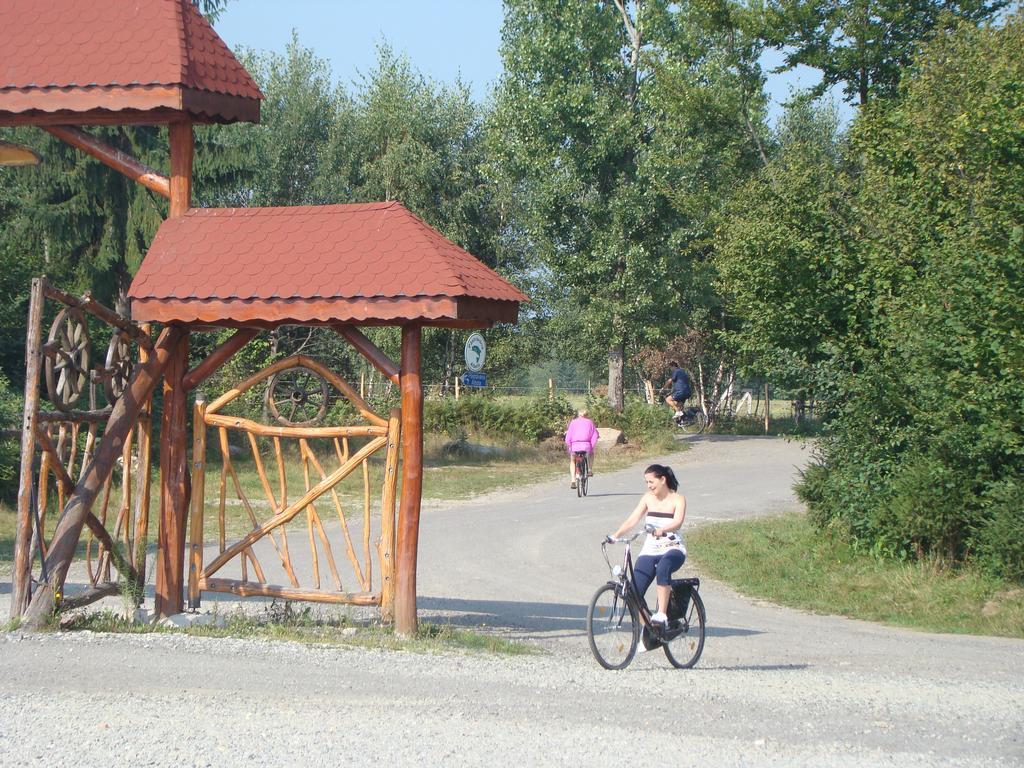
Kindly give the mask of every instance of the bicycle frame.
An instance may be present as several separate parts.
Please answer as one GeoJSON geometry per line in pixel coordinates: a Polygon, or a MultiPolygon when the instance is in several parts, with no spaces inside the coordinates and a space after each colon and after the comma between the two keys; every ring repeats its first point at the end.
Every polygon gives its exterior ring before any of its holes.
{"type": "Polygon", "coordinates": [[[651,614],[645,600],[642,596],[637,595],[634,585],[634,574],[631,545],[641,534],[638,532],[627,538],[618,540],[625,544],[622,566],[616,572],[616,566],[612,566],[607,551],[608,542],[602,542],[602,552],[612,576],[610,583],[618,585],[618,592],[624,600],[631,600],[636,607],[643,625],[651,629],[655,627],[650,620],[651,614]]]}
{"type": "Polygon", "coordinates": [[[588,466],[587,451],[574,451],[574,464],[577,477],[585,476],[589,468],[588,466]]]}
{"type": "Polygon", "coordinates": [[[610,583],[617,585],[617,591],[624,601],[632,601],[636,608],[642,624],[655,639],[661,641],[669,640],[689,630],[689,617],[680,617],[677,628],[668,633],[668,626],[651,622],[651,612],[644,597],[636,592],[634,584],[634,572],[631,545],[642,533],[638,532],[627,538],[617,540],[625,544],[623,558],[623,564],[616,572],[616,566],[612,566],[607,551],[608,541],[602,542],[602,552],[612,576],[610,583]]]}

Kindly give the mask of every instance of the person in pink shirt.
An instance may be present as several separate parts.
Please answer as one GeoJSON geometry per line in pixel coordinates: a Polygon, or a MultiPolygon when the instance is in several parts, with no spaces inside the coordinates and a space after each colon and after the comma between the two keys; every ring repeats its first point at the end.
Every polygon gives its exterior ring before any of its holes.
{"type": "Polygon", "coordinates": [[[575,472],[574,451],[586,451],[588,455],[588,462],[590,469],[588,476],[593,476],[594,454],[594,449],[599,438],[599,434],[592,420],[588,418],[586,409],[580,409],[576,417],[569,424],[565,436],[565,441],[569,454],[570,488],[575,488],[575,472]]]}

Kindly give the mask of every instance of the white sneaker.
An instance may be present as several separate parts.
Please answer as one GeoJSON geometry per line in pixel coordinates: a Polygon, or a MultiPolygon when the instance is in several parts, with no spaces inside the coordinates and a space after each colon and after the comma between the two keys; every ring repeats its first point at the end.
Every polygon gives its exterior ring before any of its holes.
{"type": "Polygon", "coordinates": [[[677,410],[674,415],[674,418],[678,418],[683,416],[685,411],[681,410],[677,410]]]}
{"type": "Polygon", "coordinates": [[[666,625],[668,620],[665,613],[659,611],[652,614],[651,617],[651,623],[655,624],[659,624],[666,625]]]}

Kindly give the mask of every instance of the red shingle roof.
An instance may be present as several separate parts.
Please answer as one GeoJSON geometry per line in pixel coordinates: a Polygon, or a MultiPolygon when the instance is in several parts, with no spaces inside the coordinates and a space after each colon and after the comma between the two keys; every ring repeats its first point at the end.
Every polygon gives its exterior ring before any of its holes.
{"type": "Polygon", "coordinates": [[[126,118],[123,122],[164,122],[136,112],[157,112],[167,120],[183,112],[198,122],[258,119],[261,94],[256,83],[189,0],[4,0],[0,6],[0,120],[10,123],[12,115],[54,114],[68,120],[93,111],[126,118]]]}
{"type": "Polygon", "coordinates": [[[193,209],[184,216],[163,222],[130,289],[134,317],[139,320],[202,322],[391,322],[416,319],[437,321],[454,320],[515,321],[519,303],[528,298],[480,261],[439,234],[397,202],[309,207],[226,209],[193,209]]]}

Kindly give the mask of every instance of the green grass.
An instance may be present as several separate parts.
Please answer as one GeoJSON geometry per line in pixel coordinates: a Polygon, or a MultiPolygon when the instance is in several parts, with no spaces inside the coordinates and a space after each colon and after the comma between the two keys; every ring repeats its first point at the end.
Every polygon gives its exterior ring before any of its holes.
{"type": "Polygon", "coordinates": [[[414,638],[400,638],[389,627],[356,623],[343,618],[324,618],[311,607],[296,608],[291,602],[275,603],[263,614],[255,616],[239,612],[228,616],[223,626],[201,626],[178,628],[132,622],[120,614],[109,610],[78,613],[61,623],[65,630],[137,634],[160,633],[180,633],[193,636],[223,638],[228,637],[300,642],[305,644],[355,647],[383,650],[401,650],[422,653],[453,652],[477,654],[526,655],[540,653],[533,646],[492,635],[456,628],[446,624],[422,623],[414,638]]]}
{"type": "Polygon", "coordinates": [[[736,588],[743,594],[814,612],[840,615],[935,632],[1024,637],[1024,588],[968,569],[955,571],[943,570],[928,562],[900,562],[882,559],[857,551],[838,536],[818,530],[802,513],[785,516],[699,527],[688,534],[688,545],[699,570],[736,588]]]}

